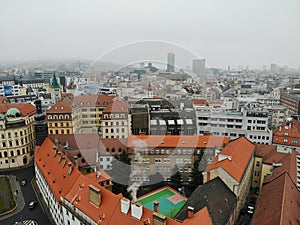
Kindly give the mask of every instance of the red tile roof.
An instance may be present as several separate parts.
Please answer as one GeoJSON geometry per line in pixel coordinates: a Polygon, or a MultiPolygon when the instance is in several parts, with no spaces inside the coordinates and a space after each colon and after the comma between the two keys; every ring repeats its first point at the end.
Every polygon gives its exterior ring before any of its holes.
{"type": "Polygon", "coordinates": [[[254,153],[255,147],[255,145],[253,144],[248,140],[244,137],[242,137],[230,142],[220,153],[221,154],[225,156],[230,156],[232,160],[226,159],[224,159],[220,161],[218,155],[213,161],[205,170],[205,172],[207,172],[221,167],[222,168],[230,175],[236,180],[240,182],[243,177],[244,173],[254,153]]]}
{"type": "Polygon", "coordinates": [[[74,99],[74,104],[75,104],[79,107],[84,107],[82,106],[89,107],[105,107],[115,99],[116,99],[116,96],[110,95],[102,94],[100,95],[85,95],[75,96],[74,99]]]}
{"type": "Polygon", "coordinates": [[[275,144],[288,145],[292,146],[296,146],[300,147],[300,121],[298,120],[293,120],[291,121],[278,127],[278,129],[273,130],[273,143],[275,144]],[[294,143],[293,140],[296,141],[298,142],[296,143],[294,143]],[[287,143],[286,141],[287,139],[287,143]]]}
{"type": "Polygon", "coordinates": [[[198,105],[208,105],[209,104],[206,100],[194,99],[193,101],[192,99],[193,104],[198,105]]]}
{"type": "Polygon", "coordinates": [[[207,207],[202,208],[200,211],[193,215],[193,217],[187,219],[182,223],[185,225],[197,225],[201,224],[206,225],[213,225],[212,221],[209,215],[209,213],[207,207]]]}
{"type": "Polygon", "coordinates": [[[251,224],[256,225],[269,225],[280,224],[284,225],[293,224],[299,224],[300,220],[300,194],[288,173],[282,173],[281,175],[270,181],[263,186],[255,213],[251,224]]]}
{"type": "Polygon", "coordinates": [[[128,102],[120,102],[117,101],[113,102],[109,103],[109,104],[103,111],[103,113],[128,113],[128,102]]]}
{"type": "Polygon", "coordinates": [[[0,103],[0,114],[4,114],[11,108],[17,108],[21,113],[22,117],[31,116],[35,114],[36,112],[36,107],[29,103],[0,103]]]}
{"type": "Polygon", "coordinates": [[[150,147],[171,147],[177,148],[175,147],[186,148],[212,148],[225,146],[229,141],[229,137],[217,136],[199,136],[177,135],[168,135],[164,136],[154,135],[139,135],[135,136],[129,136],[128,141],[128,147],[130,148],[139,147],[143,145],[150,147]]]}
{"type": "Polygon", "coordinates": [[[54,158],[54,153],[53,149],[54,143],[47,137],[41,146],[35,153],[35,162],[39,168],[52,191],[55,197],[58,202],[60,201],[60,197],[64,197],[70,190],[79,176],[80,176],[80,172],[72,165],[73,169],[72,173],[68,176],[68,162],[72,162],[66,157],[66,162],[63,167],[63,160],[58,164],[58,153],[54,158]]]}
{"type": "Polygon", "coordinates": [[[67,97],[65,97],[52,106],[49,110],[48,109],[46,113],[47,115],[49,114],[64,113],[71,114],[73,110],[72,107],[73,98],[67,97]]]}

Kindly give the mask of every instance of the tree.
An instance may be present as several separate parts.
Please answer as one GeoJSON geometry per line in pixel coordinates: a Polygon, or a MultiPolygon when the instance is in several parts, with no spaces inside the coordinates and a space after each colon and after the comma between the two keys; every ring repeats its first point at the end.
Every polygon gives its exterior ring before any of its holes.
{"type": "Polygon", "coordinates": [[[130,180],[131,168],[130,163],[131,159],[129,158],[129,154],[127,154],[124,150],[120,155],[116,155],[114,156],[114,160],[112,162],[112,169],[110,172],[112,179],[113,184],[112,191],[113,193],[117,194],[122,193],[124,197],[125,197],[129,198],[129,194],[127,191],[128,185],[130,180]]]}
{"type": "Polygon", "coordinates": [[[177,166],[176,164],[173,170],[173,174],[170,178],[170,182],[169,185],[176,190],[179,190],[177,189],[183,186],[182,183],[183,179],[181,174],[180,174],[177,166]]]}

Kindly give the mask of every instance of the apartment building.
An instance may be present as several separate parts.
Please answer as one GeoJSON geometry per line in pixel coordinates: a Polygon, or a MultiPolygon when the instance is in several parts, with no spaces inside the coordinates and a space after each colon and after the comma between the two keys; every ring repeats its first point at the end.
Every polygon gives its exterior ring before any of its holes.
{"type": "Polygon", "coordinates": [[[128,137],[131,133],[131,115],[129,114],[128,107],[128,103],[126,102],[122,102],[114,101],[116,102],[112,102],[103,110],[101,120],[101,128],[100,133],[102,138],[128,138],[128,137]]]}
{"type": "Polygon", "coordinates": [[[19,104],[1,103],[0,106],[0,169],[16,168],[24,166],[29,164],[33,156],[33,151],[35,146],[34,123],[34,116],[36,112],[36,108],[30,104],[19,104]]]}
{"type": "Polygon", "coordinates": [[[76,130],[76,133],[82,133],[99,132],[99,128],[101,125],[101,120],[103,112],[104,109],[111,103],[112,103],[116,96],[112,95],[106,95],[102,94],[100,95],[85,95],[75,96],[74,99],[74,103],[73,103],[75,108],[78,107],[78,126],[76,130]]]}
{"type": "Polygon", "coordinates": [[[300,121],[298,120],[292,120],[278,127],[277,129],[273,130],[273,144],[280,145],[291,146],[299,150],[300,150],[300,121]]]}
{"type": "Polygon", "coordinates": [[[289,112],[289,114],[294,115],[300,115],[300,96],[299,94],[287,93],[281,93],[280,98],[280,104],[287,107],[289,112]]]}
{"type": "Polygon", "coordinates": [[[144,182],[146,185],[150,180],[149,176],[159,172],[163,176],[165,181],[169,181],[174,172],[174,168],[176,167],[183,177],[183,182],[191,181],[190,175],[192,171],[194,161],[196,157],[206,151],[221,149],[229,142],[229,138],[221,136],[199,136],[177,135],[168,135],[164,136],[154,135],[139,135],[135,136],[130,136],[127,143],[128,153],[130,153],[132,168],[136,175],[134,178],[137,181],[144,182]]]}
{"type": "Polygon", "coordinates": [[[100,123],[103,111],[106,107],[116,96],[104,95],[88,95],[74,96],[66,95],[59,101],[50,108],[46,113],[46,118],[48,122],[48,130],[49,134],[62,134],[85,133],[99,132],[100,123]]]}
{"type": "Polygon", "coordinates": [[[232,141],[228,144],[225,147],[215,158],[211,164],[207,167],[203,173],[204,184],[205,183],[219,176],[223,181],[233,193],[235,193],[238,199],[236,210],[238,216],[240,211],[244,205],[247,196],[250,189],[251,183],[253,166],[255,145],[248,140],[244,136],[237,139],[232,141]]]}
{"type": "Polygon", "coordinates": [[[215,135],[227,136],[234,140],[235,139],[241,137],[245,137],[252,142],[257,143],[272,144],[272,131],[268,127],[270,119],[269,112],[263,107],[259,104],[255,103],[249,103],[239,111],[228,111],[220,109],[212,109],[212,108],[203,106],[196,111],[197,131],[198,135],[208,134],[215,135]]]}
{"type": "Polygon", "coordinates": [[[78,111],[77,109],[72,107],[73,103],[73,98],[71,97],[65,97],[53,105],[46,113],[46,117],[48,128],[48,134],[73,134],[78,128],[78,111]]]}

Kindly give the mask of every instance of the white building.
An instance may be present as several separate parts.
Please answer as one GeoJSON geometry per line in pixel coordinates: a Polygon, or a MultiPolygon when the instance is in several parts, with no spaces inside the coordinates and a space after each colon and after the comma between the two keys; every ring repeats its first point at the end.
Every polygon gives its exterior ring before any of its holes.
{"type": "Polygon", "coordinates": [[[257,103],[249,103],[239,111],[226,111],[221,109],[212,111],[209,107],[207,110],[196,110],[197,131],[197,135],[202,135],[208,133],[215,135],[227,136],[233,139],[244,136],[251,141],[257,143],[272,144],[272,131],[268,127],[270,117],[268,111],[259,104],[257,103]]]}

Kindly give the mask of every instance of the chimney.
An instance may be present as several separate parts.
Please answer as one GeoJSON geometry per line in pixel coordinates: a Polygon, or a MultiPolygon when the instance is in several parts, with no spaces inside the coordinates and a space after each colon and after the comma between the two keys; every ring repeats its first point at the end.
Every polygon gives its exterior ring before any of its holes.
{"type": "Polygon", "coordinates": [[[56,157],[57,149],[57,147],[55,146],[53,146],[53,157],[56,157]]]}
{"type": "Polygon", "coordinates": [[[72,162],[68,162],[68,175],[71,175],[72,171],[72,162]]]}
{"type": "Polygon", "coordinates": [[[121,212],[127,214],[129,210],[130,206],[130,200],[127,199],[123,197],[121,200],[121,212]]]}
{"type": "Polygon", "coordinates": [[[152,216],[153,218],[153,225],[166,225],[166,216],[160,214],[156,212],[154,212],[152,216]]]}
{"type": "Polygon", "coordinates": [[[62,157],[62,153],[60,152],[56,153],[58,154],[58,161],[60,164],[62,157]]]}
{"type": "Polygon", "coordinates": [[[74,156],[75,164],[76,168],[78,168],[78,157],[76,156],[74,156]]]}
{"type": "Polygon", "coordinates": [[[101,194],[100,190],[92,185],[89,185],[89,201],[96,206],[99,207],[101,203],[101,194]]]}
{"type": "Polygon", "coordinates": [[[154,212],[158,212],[157,213],[159,212],[159,202],[158,201],[154,201],[154,212]]]}
{"type": "Polygon", "coordinates": [[[66,158],[63,154],[62,159],[62,166],[64,167],[66,163],[66,158]]]}
{"type": "Polygon", "coordinates": [[[187,210],[188,208],[188,217],[189,219],[193,217],[194,213],[194,207],[190,206],[188,206],[187,210]]]}
{"type": "Polygon", "coordinates": [[[131,203],[131,216],[139,220],[140,220],[143,214],[143,207],[140,203],[136,202],[137,203],[131,203]]]}

